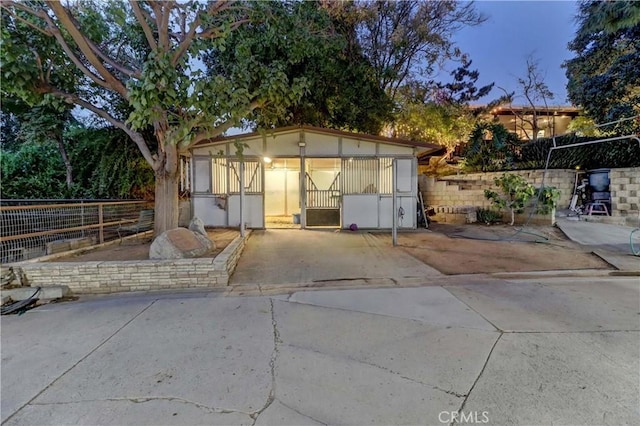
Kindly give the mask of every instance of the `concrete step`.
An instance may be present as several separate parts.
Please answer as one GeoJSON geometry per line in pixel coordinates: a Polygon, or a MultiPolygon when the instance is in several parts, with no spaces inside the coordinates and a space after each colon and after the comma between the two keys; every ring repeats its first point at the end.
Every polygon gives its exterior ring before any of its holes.
{"type": "MultiPolygon", "coordinates": [[[[69,286],[58,285],[54,286],[49,286],[41,287],[41,290],[34,296],[41,300],[48,300],[62,298],[71,295],[71,293],[68,287],[69,286]]],[[[25,300],[33,296],[37,288],[38,287],[20,287],[18,288],[1,290],[0,295],[4,304],[5,297],[9,297],[14,301],[18,301],[25,300]]]]}

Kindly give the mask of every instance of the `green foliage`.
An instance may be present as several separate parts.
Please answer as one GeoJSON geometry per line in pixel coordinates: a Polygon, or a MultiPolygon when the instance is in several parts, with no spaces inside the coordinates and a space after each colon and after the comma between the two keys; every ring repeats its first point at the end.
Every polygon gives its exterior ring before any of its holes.
{"type": "Polygon", "coordinates": [[[567,127],[567,132],[574,133],[578,136],[599,136],[603,133],[596,127],[597,124],[594,120],[586,116],[581,115],[581,116],[576,117],[571,121],[567,127]]]}
{"type": "Polygon", "coordinates": [[[343,129],[377,134],[390,116],[392,105],[391,101],[377,84],[372,67],[362,55],[358,46],[348,42],[349,34],[353,29],[345,19],[332,19],[327,11],[314,2],[278,3],[267,3],[269,11],[247,25],[235,31],[224,44],[204,56],[209,76],[243,82],[249,92],[272,91],[281,86],[294,88],[286,102],[268,103],[247,118],[255,127],[262,128],[302,124],[343,129]],[[268,68],[269,64],[277,64],[281,73],[266,76],[260,73],[248,73],[244,64],[253,64],[253,68],[268,68]],[[277,77],[276,81],[269,81],[273,77],[277,77]]]}
{"type": "Polygon", "coordinates": [[[526,202],[535,194],[535,188],[522,177],[518,175],[505,173],[500,177],[494,178],[494,184],[499,188],[500,192],[493,191],[488,189],[484,191],[485,197],[492,202],[492,205],[499,209],[508,208],[511,213],[511,225],[514,225],[515,213],[523,213],[526,202]]]}
{"type": "Polygon", "coordinates": [[[74,197],[105,199],[111,198],[138,199],[153,199],[154,193],[154,176],[153,171],[141,156],[135,145],[131,143],[126,134],[118,129],[110,128],[95,129],[80,127],[71,128],[67,136],[72,142],[71,160],[76,164],[76,186],[74,197]]]}
{"type": "MultiPolygon", "coordinates": [[[[630,139],[587,145],[553,151],[549,163],[549,168],[556,169],[571,169],[578,168],[587,170],[606,167],[611,168],[634,167],[640,166],[640,147],[637,141],[630,139]]],[[[537,169],[544,168],[548,153],[554,142],[548,138],[522,145],[520,161],[514,167],[518,169],[537,169]]],[[[559,146],[568,145],[600,139],[602,137],[579,137],[573,134],[557,137],[555,142],[559,146]]]]}
{"type": "MultiPolygon", "coordinates": [[[[317,9],[316,4],[293,2],[246,2],[215,7],[207,2],[112,2],[83,1],[72,8],[65,4],[34,2],[17,7],[11,3],[3,4],[2,55],[2,77],[8,91],[32,104],[57,99],[82,105],[126,131],[135,141],[149,163],[155,168],[162,167],[166,157],[158,154],[153,160],[148,141],[141,141],[141,132],[148,127],[154,128],[155,138],[163,147],[159,153],[171,152],[168,146],[184,150],[196,142],[219,134],[249,117],[254,109],[261,108],[278,118],[309,89],[309,83],[304,77],[288,76],[287,68],[304,62],[305,58],[322,50],[327,27],[321,22],[309,21],[309,10],[317,9]],[[231,72],[205,75],[197,63],[208,53],[220,54],[233,50],[237,51],[231,72]],[[253,52],[239,35],[239,44],[229,45],[232,34],[244,25],[249,29],[243,33],[260,32],[261,38],[253,52]],[[279,52],[266,54],[272,60],[268,61],[253,54],[275,45],[279,52]],[[119,98],[128,104],[126,123],[122,121],[119,98]],[[95,46],[91,50],[79,42],[80,36],[95,46]],[[169,22],[165,22],[163,16],[170,16],[169,22]]],[[[170,175],[177,171],[166,169],[170,175]]]]}
{"type": "Polygon", "coordinates": [[[99,199],[122,198],[153,198],[154,175],[152,170],[144,160],[137,149],[122,131],[111,128],[89,129],[76,125],[66,130],[64,137],[69,145],[68,155],[74,166],[74,184],[68,188],[65,181],[65,166],[58,151],[57,141],[44,135],[39,141],[33,140],[21,143],[13,150],[4,149],[0,155],[2,177],[1,198],[88,198],[99,199]]]}
{"type": "Polygon", "coordinates": [[[507,131],[505,127],[497,123],[478,123],[473,130],[467,144],[465,151],[465,161],[464,168],[468,171],[479,171],[486,172],[491,171],[504,170],[512,167],[516,159],[514,148],[520,146],[519,142],[516,135],[507,131]]]}
{"type": "Polygon", "coordinates": [[[452,152],[459,143],[467,139],[471,133],[478,120],[469,107],[468,103],[486,95],[492,88],[494,83],[477,89],[476,84],[479,74],[477,70],[470,70],[471,62],[464,56],[462,65],[451,73],[452,81],[446,84],[431,82],[424,84],[416,82],[403,86],[397,94],[398,111],[393,124],[394,134],[400,137],[439,144],[447,148],[446,158],[452,152]]]}
{"type": "Polygon", "coordinates": [[[65,198],[69,196],[65,181],[65,168],[57,149],[55,141],[45,143],[22,143],[17,151],[9,151],[3,150],[0,154],[0,167],[2,175],[2,184],[0,188],[0,198],[65,198]]]}
{"type": "Polygon", "coordinates": [[[502,219],[502,214],[497,210],[490,208],[487,209],[483,208],[477,208],[476,215],[478,222],[484,223],[488,225],[499,223],[502,219]]]}
{"type": "MultiPolygon", "coordinates": [[[[587,114],[598,123],[609,122],[640,114],[640,75],[637,64],[640,63],[640,2],[605,2],[589,0],[580,3],[576,36],[568,47],[576,56],[565,62],[566,74],[569,81],[567,86],[569,99],[572,103],[582,106],[587,114]]],[[[619,134],[623,134],[638,130],[640,123],[629,121],[615,126],[619,134]]]]}
{"type": "Polygon", "coordinates": [[[546,186],[535,189],[535,193],[537,200],[537,205],[536,212],[539,214],[548,214],[552,212],[557,206],[558,201],[560,196],[560,192],[557,188],[550,186],[546,186]]]}
{"type": "Polygon", "coordinates": [[[436,143],[452,149],[462,140],[467,138],[474,127],[475,119],[464,106],[449,104],[439,104],[434,102],[424,103],[409,102],[401,106],[394,124],[394,130],[397,136],[408,139],[436,143]]]}

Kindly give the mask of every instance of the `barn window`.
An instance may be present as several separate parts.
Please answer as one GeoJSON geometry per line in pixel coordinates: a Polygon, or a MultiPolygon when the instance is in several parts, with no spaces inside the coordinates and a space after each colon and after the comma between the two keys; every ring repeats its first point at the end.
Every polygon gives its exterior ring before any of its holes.
{"type": "MultiPolygon", "coordinates": [[[[250,161],[244,160],[244,176],[245,194],[260,194],[263,190],[261,165],[261,161],[250,161]]],[[[229,170],[230,178],[229,193],[240,193],[240,161],[229,161],[229,170]]]]}
{"type": "Polygon", "coordinates": [[[223,158],[213,158],[211,161],[212,185],[212,193],[216,195],[223,195],[227,194],[227,160],[223,158]]]}
{"type": "Polygon", "coordinates": [[[343,190],[344,194],[391,194],[392,190],[392,158],[351,158],[342,160],[343,190]]]}

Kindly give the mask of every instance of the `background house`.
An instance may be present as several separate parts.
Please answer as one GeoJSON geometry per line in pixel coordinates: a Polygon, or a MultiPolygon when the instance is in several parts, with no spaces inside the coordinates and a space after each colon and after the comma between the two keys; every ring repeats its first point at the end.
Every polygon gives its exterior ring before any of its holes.
{"type": "MultiPolygon", "coordinates": [[[[479,115],[480,120],[492,122],[496,121],[501,124],[510,132],[516,134],[519,140],[523,142],[566,134],[570,123],[580,115],[581,109],[571,106],[534,107],[516,106],[499,106],[479,115]],[[534,132],[533,123],[537,123],[537,127],[534,132]]],[[[444,147],[437,151],[426,151],[418,155],[418,160],[421,171],[427,171],[431,158],[441,156],[447,152],[444,147]]],[[[467,144],[467,140],[461,140],[456,146],[451,156],[447,161],[454,164],[463,157],[467,144]]],[[[486,106],[471,107],[476,110],[486,108],[486,106]]]]}
{"type": "Polygon", "coordinates": [[[521,141],[557,136],[567,133],[569,124],[580,114],[580,109],[572,106],[556,106],[548,107],[540,106],[536,107],[516,106],[502,106],[494,108],[482,117],[491,120],[496,120],[501,124],[509,131],[516,134],[521,141]],[[536,133],[534,136],[534,123],[536,123],[536,133]]]}

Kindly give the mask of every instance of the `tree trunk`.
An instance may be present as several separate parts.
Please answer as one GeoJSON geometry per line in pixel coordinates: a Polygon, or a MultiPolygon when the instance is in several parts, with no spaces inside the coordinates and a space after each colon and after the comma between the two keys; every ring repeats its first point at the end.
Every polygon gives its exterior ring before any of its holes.
{"type": "Polygon", "coordinates": [[[154,233],[156,237],[167,230],[173,229],[178,227],[179,199],[179,185],[177,173],[167,173],[163,167],[155,175],[155,218],[154,233]]]}
{"type": "Polygon", "coordinates": [[[73,182],[73,170],[72,166],[65,149],[64,143],[61,137],[55,139],[57,139],[58,148],[64,163],[66,170],[66,181],[67,189],[71,189],[73,182]]]}

